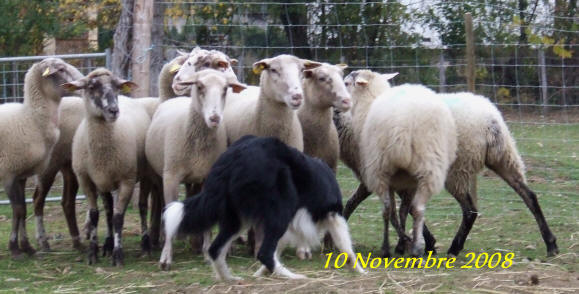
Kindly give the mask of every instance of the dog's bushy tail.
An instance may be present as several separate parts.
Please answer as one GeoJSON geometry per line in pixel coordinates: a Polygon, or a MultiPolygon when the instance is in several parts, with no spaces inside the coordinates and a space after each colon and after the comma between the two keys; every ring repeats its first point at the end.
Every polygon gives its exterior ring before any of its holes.
{"type": "Polygon", "coordinates": [[[163,214],[163,218],[165,225],[165,231],[168,236],[173,236],[177,233],[191,234],[196,233],[202,233],[210,229],[213,225],[217,223],[220,210],[221,198],[217,195],[210,195],[207,193],[201,192],[201,193],[187,199],[182,202],[173,202],[168,205],[163,214]]]}

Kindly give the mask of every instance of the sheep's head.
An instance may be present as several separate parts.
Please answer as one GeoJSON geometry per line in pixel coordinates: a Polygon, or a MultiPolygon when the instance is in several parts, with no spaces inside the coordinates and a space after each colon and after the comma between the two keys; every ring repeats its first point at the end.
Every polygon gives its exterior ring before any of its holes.
{"type": "Polygon", "coordinates": [[[40,86],[42,91],[49,97],[57,97],[59,98],[66,94],[60,86],[61,84],[73,81],[83,77],[82,73],[79,72],[78,69],[59,58],[47,58],[35,64],[36,70],[40,72],[41,84],[40,86]]]}
{"type": "Polygon", "coordinates": [[[236,76],[231,66],[237,64],[237,60],[229,58],[226,54],[216,50],[209,51],[196,47],[192,52],[188,54],[188,57],[180,67],[175,67],[177,70],[173,82],[173,90],[178,95],[187,95],[190,90],[190,87],[182,87],[179,82],[190,80],[193,74],[204,69],[213,69],[224,72],[229,76],[236,78],[236,76]]]}
{"type": "Polygon", "coordinates": [[[69,91],[75,91],[80,89],[84,90],[83,98],[84,97],[87,110],[90,115],[102,118],[108,122],[114,122],[119,116],[118,97],[119,93],[127,94],[137,87],[136,83],[121,79],[106,69],[102,68],[98,68],[93,71],[83,78],[78,80],[63,84],[62,87],[69,91]]]}
{"type": "Polygon", "coordinates": [[[223,112],[228,88],[231,87],[234,93],[239,93],[245,89],[246,85],[239,83],[235,77],[229,76],[223,72],[211,69],[207,69],[194,73],[189,80],[179,82],[179,86],[186,87],[192,87],[190,92],[192,98],[191,103],[192,107],[203,115],[206,125],[210,128],[216,128],[222,120],[223,112]]]}
{"type": "Polygon", "coordinates": [[[308,83],[314,93],[313,93],[312,97],[307,97],[308,102],[320,107],[334,107],[342,111],[347,111],[351,106],[351,96],[345,86],[343,79],[343,70],[348,66],[344,64],[332,65],[325,63],[318,67],[313,69],[304,70],[304,83],[308,83]]]}
{"type": "Polygon", "coordinates": [[[390,88],[389,80],[398,75],[398,72],[394,73],[382,74],[370,71],[371,70],[358,70],[350,73],[344,80],[344,82],[348,91],[354,99],[354,104],[359,97],[369,97],[372,99],[378,96],[386,89],[390,88]]]}
{"type": "Polygon", "coordinates": [[[303,91],[301,81],[303,77],[303,71],[315,68],[321,66],[321,63],[303,59],[290,55],[280,55],[276,57],[264,59],[253,64],[253,71],[257,74],[261,73],[260,84],[261,89],[267,97],[272,97],[277,101],[285,104],[292,109],[297,109],[301,105],[303,98],[303,91]]]}

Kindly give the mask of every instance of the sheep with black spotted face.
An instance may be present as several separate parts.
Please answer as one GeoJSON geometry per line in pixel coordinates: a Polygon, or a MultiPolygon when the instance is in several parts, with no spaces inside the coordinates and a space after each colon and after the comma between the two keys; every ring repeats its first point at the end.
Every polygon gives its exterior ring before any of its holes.
{"type": "Polygon", "coordinates": [[[31,66],[26,74],[24,82],[24,103],[7,103],[0,106],[0,122],[3,126],[0,130],[0,179],[11,202],[13,212],[12,227],[9,242],[9,248],[13,257],[18,257],[23,252],[33,255],[35,251],[29,244],[25,225],[26,213],[25,194],[24,190],[26,179],[31,176],[40,174],[46,169],[52,151],[59,138],[60,134],[58,127],[59,123],[59,105],[65,92],[59,85],[77,78],[80,74],[74,67],[58,58],[47,58],[31,66]]]}
{"type": "Polygon", "coordinates": [[[87,197],[89,211],[88,230],[87,234],[90,241],[90,247],[88,251],[88,264],[93,264],[97,261],[98,251],[98,244],[97,229],[99,214],[97,203],[97,194],[101,194],[104,199],[110,199],[110,193],[118,190],[118,198],[116,203],[107,205],[112,207],[112,219],[103,250],[107,253],[112,252],[112,264],[119,266],[123,264],[122,233],[125,212],[133,191],[135,183],[145,178],[148,169],[144,152],[146,132],[150,123],[150,119],[145,107],[134,99],[119,97],[119,93],[129,93],[137,84],[119,78],[106,69],[100,68],[90,73],[84,78],[63,85],[63,87],[72,90],[82,89],[86,115],[75,133],[72,149],[72,166],[81,187],[87,197]]]}

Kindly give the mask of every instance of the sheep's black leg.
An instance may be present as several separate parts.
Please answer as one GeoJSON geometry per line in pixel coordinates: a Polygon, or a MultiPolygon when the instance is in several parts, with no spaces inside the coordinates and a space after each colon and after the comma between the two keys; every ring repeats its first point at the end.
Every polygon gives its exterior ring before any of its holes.
{"type": "Polygon", "coordinates": [[[43,217],[45,202],[45,200],[58,172],[58,170],[46,170],[43,174],[38,176],[38,180],[33,196],[34,207],[34,211],[36,222],[36,236],[37,244],[42,251],[50,251],[50,246],[46,234],[44,226],[43,217]]]}
{"type": "Polygon", "coordinates": [[[89,209],[89,223],[90,229],[89,227],[90,233],[90,245],[88,255],[88,261],[89,265],[94,264],[98,261],[98,238],[96,233],[98,225],[99,213],[98,209],[89,209]]]}
{"type": "Polygon", "coordinates": [[[454,238],[450,248],[448,249],[447,253],[452,255],[457,256],[464,247],[465,241],[478,215],[478,211],[470,193],[463,194],[461,193],[453,193],[453,195],[460,204],[462,209],[463,216],[461,224],[454,238]]]}
{"type": "Polygon", "coordinates": [[[519,173],[515,171],[507,171],[504,169],[496,168],[492,168],[495,172],[505,180],[517,193],[523,200],[529,209],[533,214],[539,227],[543,239],[547,248],[547,256],[553,256],[559,253],[557,244],[556,243],[556,238],[550,229],[544,216],[535,193],[528,187],[519,173]]]}
{"type": "Polygon", "coordinates": [[[357,189],[352,195],[347,202],[344,208],[343,215],[346,220],[348,220],[351,215],[354,211],[359,205],[362,202],[369,196],[371,195],[371,193],[363,183],[360,183],[357,189]]]}
{"type": "Polygon", "coordinates": [[[408,214],[409,214],[411,202],[414,193],[409,193],[409,191],[402,190],[397,192],[401,199],[401,204],[399,208],[400,229],[404,234],[401,238],[399,235],[399,239],[396,247],[395,248],[395,253],[402,255],[404,254],[405,250],[409,249],[410,244],[411,240],[405,233],[406,223],[406,219],[408,214]]]}
{"type": "Polygon", "coordinates": [[[113,197],[111,193],[102,193],[101,195],[106,215],[107,231],[107,235],[103,244],[103,257],[111,255],[114,247],[113,232],[113,197]]]}
{"type": "Polygon", "coordinates": [[[25,200],[21,196],[18,186],[19,185],[17,180],[13,179],[14,180],[5,180],[4,187],[7,194],[9,198],[13,214],[12,217],[12,228],[9,240],[9,249],[11,253],[13,259],[17,259],[21,257],[21,252],[18,243],[18,239],[19,225],[21,218],[22,213],[25,215],[25,200]]]}
{"type": "Polygon", "coordinates": [[[151,256],[151,243],[148,226],[147,220],[148,208],[148,197],[151,192],[151,182],[146,179],[142,179],[139,183],[140,187],[139,192],[139,201],[138,205],[141,225],[141,254],[144,256],[151,256]]]}
{"type": "Polygon", "coordinates": [[[17,181],[17,186],[16,188],[19,195],[18,200],[19,198],[20,204],[23,208],[23,210],[21,210],[20,219],[18,224],[19,228],[19,234],[18,232],[20,250],[25,253],[26,253],[30,256],[35,254],[36,250],[31,246],[29,240],[27,236],[26,223],[26,206],[25,199],[26,195],[25,194],[26,178],[17,181]]]}
{"type": "Polygon", "coordinates": [[[79,185],[75,174],[70,166],[62,169],[61,172],[63,176],[63,193],[61,203],[65,217],[72,240],[74,248],[78,250],[83,250],[82,244],[80,240],[80,235],[77,223],[76,216],[76,197],[79,187],[79,185]]]}
{"type": "Polygon", "coordinates": [[[161,216],[164,205],[164,197],[162,191],[162,181],[160,177],[156,176],[151,179],[152,183],[151,188],[151,195],[152,199],[151,206],[151,213],[150,218],[151,226],[150,230],[151,246],[155,249],[159,249],[160,247],[161,216]]]}
{"type": "Polygon", "coordinates": [[[122,232],[123,230],[125,213],[133,193],[134,187],[134,182],[128,181],[121,184],[118,191],[118,198],[114,206],[113,215],[114,242],[114,246],[112,254],[112,266],[123,266],[124,262],[124,255],[122,247],[122,232]]]}
{"type": "Polygon", "coordinates": [[[381,249],[382,253],[382,257],[387,258],[391,256],[390,252],[389,237],[389,220],[391,213],[391,200],[387,189],[384,194],[385,195],[381,195],[381,199],[383,203],[383,207],[382,214],[384,226],[383,231],[383,240],[381,249]]]}

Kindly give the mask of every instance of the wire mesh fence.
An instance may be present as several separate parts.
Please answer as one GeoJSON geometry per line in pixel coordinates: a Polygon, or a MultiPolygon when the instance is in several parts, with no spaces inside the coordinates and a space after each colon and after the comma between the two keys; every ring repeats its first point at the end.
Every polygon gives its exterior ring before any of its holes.
{"type": "MultiPolygon", "coordinates": [[[[393,83],[420,83],[440,92],[458,92],[467,90],[467,70],[464,13],[473,14],[475,49],[475,92],[487,97],[501,109],[516,139],[520,151],[527,165],[528,177],[532,187],[551,201],[577,201],[579,194],[579,160],[579,55],[577,43],[578,33],[576,9],[569,1],[517,1],[435,1],[413,0],[389,1],[344,1],[326,0],[304,1],[210,1],[168,0],[154,2],[153,45],[149,48],[131,48],[143,53],[160,51],[162,56],[152,57],[152,68],[159,68],[176,55],[176,49],[190,50],[195,46],[220,50],[239,61],[235,68],[239,80],[255,86],[259,78],[251,72],[251,65],[260,59],[286,53],[323,62],[348,64],[351,70],[367,68],[380,72],[399,72],[393,83]]],[[[3,71],[0,102],[17,101],[21,95],[21,85],[27,65],[0,62],[3,71]]],[[[501,194],[511,190],[505,184],[499,184],[491,174],[484,174],[480,194],[501,194]]],[[[338,177],[351,190],[358,183],[342,165],[338,177]]],[[[83,73],[90,67],[83,60],[83,73]]]]}
{"type": "MultiPolygon", "coordinates": [[[[23,92],[24,80],[24,76],[33,63],[40,61],[49,56],[25,56],[21,57],[10,57],[0,58],[0,74],[1,78],[0,87],[0,104],[12,102],[22,102],[24,94],[23,92]]],[[[50,56],[61,58],[78,68],[85,75],[97,67],[109,67],[110,51],[100,53],[72,54],[50,56]]]]}
{"type": "MultiPolygon", "coordinates": [[[[393,83],[420,83],[440,92],[458,92],[467,90],[466,72],[467,68],[464,23],[464,13],[471,12],[474,18],[475,50],[475,93],[486,96],[501,109],[517,141],[519,149],[527,165],[529,182],[542,195],[548,195],[548,201],[565,202],[579,199],[578,171],[579,133],[579,61],[576,42],[579,35],[574,7],[563,8],[559,2],[541,0],[521,8],[520,1],[316,1],[190,1],[156,1],[155,10],[164,20],[153,24],[162,35],[154,46],[163,48],[166,58],[157,60],[158,65],[173,57],[175,49],[190,49],[195,46],[220,50],[240,61],[235,69],[241,81],[251,84],[258,84],[258,77],[251,72],[251,65],[260,59],[286,53],[328,63],[347,63],[351,70],[367,68],[380,72],[400,72],[393,83]]],[[[495,195],[513,192],[506,184],[497,182],[492,173],[485,173],[480,184],[480,195],[495,195]]],[[[351,190],[358,183],[342,165],[338,177],[351,190]]],[[[502,200],[496,196],[487,196],[496,204],[502,200]]]]}

